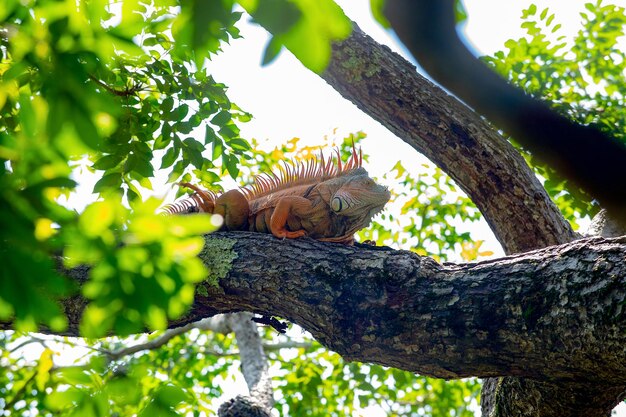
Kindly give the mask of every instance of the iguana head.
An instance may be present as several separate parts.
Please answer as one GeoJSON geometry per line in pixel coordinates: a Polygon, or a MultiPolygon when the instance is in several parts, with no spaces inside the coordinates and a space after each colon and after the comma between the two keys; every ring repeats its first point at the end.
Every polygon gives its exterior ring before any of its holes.
{"type": "Polygon", "coordinates": [[[333,212],[338,215],[348,217],[351,230],[356,231],[367,226],[374,215],[381,211],[390,198],[390,193],[387,187],[377,184],[374,180],[370,178],[367,171],[361,167],[356,169],[349,175],[342,176],[330,181],[341,184],[331,196],[328,204],[333,212]]]}

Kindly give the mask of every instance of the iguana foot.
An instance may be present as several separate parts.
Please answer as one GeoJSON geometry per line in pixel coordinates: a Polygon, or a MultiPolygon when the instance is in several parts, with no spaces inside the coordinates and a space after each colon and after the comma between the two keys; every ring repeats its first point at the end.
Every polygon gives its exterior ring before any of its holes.
{"type": "Polygon", "coordinates": [[[306,230],[290,231],[283,229],[282,230],[272,231],[272,232],[276,237],[281,238],[290,238],[288,239],[298,238],[306,235],[306,230]]]}

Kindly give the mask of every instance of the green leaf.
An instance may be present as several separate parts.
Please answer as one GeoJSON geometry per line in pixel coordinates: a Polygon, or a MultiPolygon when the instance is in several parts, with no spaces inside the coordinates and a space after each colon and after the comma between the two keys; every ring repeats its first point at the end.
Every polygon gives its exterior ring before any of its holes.
{"type": "Polygon", "coordinates": [[[275,60],[283,48],[283,44],[273,36],[271,36],[264,50],[261,63],[262,66],[268,65],[275,60]]]}
{"type": "Polygon", "coordinates": [[[113,379],[106,384],[105,389],[109,397],[115,403],[119,405],[129,405],[137,404],[141,398],[142,394],[141,390],[140,381],[134,378],[124,376],[120,376],[113,379]]]}
{"type": "Polygon", "coordinates": [[[169,167],[172,166],[178,157],[181,150],[174,147],[172,147],[167,150],[165,155],[163,157],[160,169],[164,169],[169,167]]]}
{"type": "Polygon", "coordinates": [[[98,170],[106,170],[111,169],[117,166],[123,160],[124,156],[123,155],[119,155],[113,154],[115,155],[105,155],[96,161],[91,167],[98,170]]]}
{"type": "Polygon", "coordinates": [[[205,127],[205,137],[204,141],[205,145],[208,145],[219,139],[215,133],[215,131],[207,124],[205,127]]]}
{"type": "Polygon", "coordinates": [[[233,179],[236,179],[239,174],[239,162],[238,158],[234,155],[222,154],[222,161],[228,172],[233,179]]]}
{"type": "Polygon", "coordinates": [[[162,404],[171,407],[175,406],[188,398],[187,394],[184,390],[179,387],[172,385],[167,385],[160,387],[155,396],[155,398],[162,404]]]}
{"type": "Polygon", "coordinates": [[[25,133],[30,137],[34,137],[36,134],[38,128],[35,113],[30,97],[24,94],[20,94],[19,100],[20,106],[20,114],[19,112],[20,121],[25,133]]]}
{"type": "Polygon", "coordinates": [[[74,386],[79,385],[84,385],[88,386],[92,384],[93,380],[91,374],[86,370],[81,367],[74,366],[60,368],[55,374],[58,379],[63,382],[74,386]]]}
{"type": "Polygon", "coordinates": [[[223,126],[231,120],[231,115],[229,111],[223,110],[217,114],[211,119],[211,123],[217,126],[223,126]]]}
{"type": "Polygon", "coordinates": [[[75,108],[71,119],[73,122],[77,133],[84,144],[92,149],[96,150],[100,148],[99,134],[93,122],[89,116],[83,112],[86,110],[79,108],[75,108]]]}
{"type": "Polygon", "coordinates": [[[457,24],[463,23],[466,22],[468,17],[467,12],[463,3],[461,0],[455,0],[455,19],[457,24]]]}
{"type": "Polygon", "coordinates": [[[66,390],[62,391],[55,391],[47,395],[44,400],[44,404],[52,410],[56,411],[60,411],[65,410],[78,404],[85,398],[86,394],[82,391],[71,387],[66,390]]]}
{"type": "Polygon", "coordinates": [[[339,6],[331,0],[319,0],[315,2],[310,2],[306,0],[260,0],[256,2],[239,2],[252,15],[254,20],[266,28],[274,37],[265,53],[264,60],[269,61],[274,55],[280,43],[286,47],[308,68],[319,74],[324,70],[330,60],[331,46],[333,42],[347,38],[351,32],[352,25],[339,6]]]}
{"type": "Polygon", "coordinates": [[[174,99],[171,97],[166,97],[162,102],[160,106],[161,111],[165,114],[169,114],[171,111],[173,107],[174,103],[174,99]]]}
{"type": "MultiPolygon", "coordinates": [[[[376,21],[382,26],[386,29],[390,29],[391,26],[384,13],[385,0],[370,0],[370,9],[373,16],[376,21]]],[[[459,3],[457,0],[457,4],[459,3]]]]}
{"type": "Polygon", "coordinates": [[[204,162],[204,158],[202,155],[204,148],[202,144],[192,138],[188,138],[183,141],[186,148],[185,153],[186,155],[194,166],[199,169],[202,169],[204,162]]]}
{"type": "Polygon", "coordinates": [[[103,176],[94,186],[93,193],[100,193],[111,190],[120,190],[122,181],[120,173],[112,173],[103,176]]]}
{"type": "Polygon", "coordinates": [[[161,134],[155,141],[154,145],[154,149],[157,150],[166,148],[172,141],[171,128],[170,124],[165,121],[162,127],[161,134]]]}
{"type": "Polygon", "coordinates": [[[251,149],[251,147],[249,143],[245,140],[240,138],[234,138],[228,141],[228,145],[234,150],[239,151],[247,151],[251,149]]]}
{"type": "Polygon", "coordinates": [[[220,157],[223,153],[224,149],[224,145],[222,140],[218,137],[215,137],[213,142],[212,155],[211,160],[215,160],[220,157]]]}

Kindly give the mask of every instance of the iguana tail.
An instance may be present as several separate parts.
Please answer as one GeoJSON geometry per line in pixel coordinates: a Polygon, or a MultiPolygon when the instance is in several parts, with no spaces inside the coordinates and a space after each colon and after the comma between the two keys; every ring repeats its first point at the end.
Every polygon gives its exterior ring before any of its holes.
{"type": "Polygon", "coordinates": [[[200,213],[219,214],[224,220],[222,229],[231,230],[245,230],[247,227],[249,212],[249,204],[243,193],[238,190],[230,190],[218,196],[214,193],[200,188],[190,183],[179,183],[179,185],[193,190],[194,194],[185,199],[179,201],[166,206],[163,209],[164,214],[172,215],[177,214],[200,213]]]}
{"type": "Polygon", "coordinates": [[[217,196],[216,194],[210,191],[204,190],[190,183],[182,182],[177,185],[191,189],[195,192],[187,198],[181,200],[167,205],[163,207],[163,213],[168,215],[194,213],[202,212],[207,213],[213,213],[217,196]]]}

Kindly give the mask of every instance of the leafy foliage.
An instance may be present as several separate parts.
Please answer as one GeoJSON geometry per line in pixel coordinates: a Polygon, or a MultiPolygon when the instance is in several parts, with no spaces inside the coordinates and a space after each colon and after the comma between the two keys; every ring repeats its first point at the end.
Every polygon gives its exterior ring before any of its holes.
{"type": "MultiPolygon", "coordinates": [[[[199,40],[175,30],[188,15],[175,13],[177,2],[167,1],[145,3],[136,0],[112,3],[105,1],[75,2],[40,1],[4,3],[0,12],[2,27],[7,36],[0,37],[0,118],[0,176],[1,258],[4,264],[0,284],[0,320],[14,316],[18,329],[33,330],[40,321],[59,331],[67,324],[53,298],[68,294],[69,287],[56,271],[49,254],[63,250],[66,256],[96,266],[92,271],[93,282],[85,287],[94,302],[88,309],[84,320],[86,335],[101,335],[112,325],[123,334],[138,330],[144,323],[153,328],[164,328],[165,318],[180,315],[190,303],[193,292],[186,279],[172,270],[184,265],[192,274],[191,281],[200,279],[202,269],[191,260],[198,249],[185,248],[188,233],[214,229],[205,220],[195,219],[176,232],[161,225],[152,236],[140,235],[139,224],[159,225],[158,219],[129,215],[124,202],[135,205],[135,214],[144,210],[139,202],[142,189],[151,189],[155,170],[152,162],[163,154],[161,169],[169,169],[169,180],[187,179],[195,171],[205,183],[214,181],[221,169],[236,176],[238,160],[249,146],[241,137],[236,123],[250,118],[227,98],[224,87],[196,65],[199,59],[186,42],[205,47],[201,56],[219,51],[219,43],[238,34],[233,25],[241,14],[232,12],[233,4],[221,3],[221,29],[199,40]],[[79,215],[62,207],[58,199],[76,187],[71,168],[92,161],[90,169],[102,175],[93,190],[104,198],[79,215]],[[154,260],[152,266],[164,276],[142,289],[142,298],[129,285],[146,257],[154,260]],[[204,143],[199,142],[191,133],[204,129],[204,143]],[[212,153],[205,156],[205,148],[211,144],[212,153]],[[221,168],[213,162],[221,158],[221,168]],[[109,307],[99,311],[97,305],[109,307]]],[[[204,26],[214,15],[202,16],[184,27],[204,26]]]]}
{"type": "Polygon", "coordinates": [[[451,415],[469,417],[475,415],[471,408],[477,406],[476,400],[479,394],[480,385],[476,380],[458,381],[444,381],[415,375],[409,372],[380,366],[346,362],[337,355],[326,350],[315,342],[309,349],[299,349],[300,360],[283,362],[277,383],[280,393],[281,415],[308,416],[348,416],[368,407],[381,407],[389,416],[412,415],[422,415],[442,417],[451,415]]]}
{"type": "MultiPolygon", "coordinates": [[[[613,5],[603,5],[601,1],[585,4],[586,12],[581,14],[582,28],[572,40],[560,35],[561,27],[558,18],[547,9],[539,11],[534,4],[524,11],[522,27],[526,30],[526,36],[517,40],[509,40],[505,43],[506,51],[496,52],[493,57],[482,58],[498,72],[533,96],[543,99],[556,110],[582,124],[594,124],[625,143],[626,119],[624,98],[626,93],[626,54],[617,44],[623,38],[626,27],[626,16],[624,8],[613,5]]],[[[582,216],[595,214],[599,208],[587,195],[558,176],[554,170],[539,163],[532,155],[525,153],[527,158],[538,174],[546,179],[544,185],[567,219],[576,227],[576,220],[582,216]]]]}
{"type": "Polygon", "coordinates": [[[330,61],[332,42],[344,39],[351,33],[352,25],[339,6],[333,0],[238,0],[239,4],[252,16],[254,20],[268,30],[272,36],[264,52],[263,65],[272,62],[284,47],[288,49],[308,68],[320,74],[326,67],[330,61]]]}
{"type": "Polygon", "coordinates": [[[231,366],[221,355],[230,355],[231,337],[218,334],[209,334],[192,331],[181,337],[173,337],[162,349],[142,350],[136,354],[116,359],[111,355],[130,345],[154,341],[158,336],[141,336],[124,339],[102,339],[92,346],[79,344],[67,338],[26,339],[16,334],[3,334],[0,340],[0,362],[2,366],[0,373],[0,409],[7,409],[23,415],[31,415],[36,412],[42,415],[76,416],[119,415],[184,415],[195,410],[197,413],[212,414],[211,399],[218,398],[222,392],[217,381],[226,379],[231,366]],[[11,350],[19,350],[20,346],[15,344],[16,339],[33,345],[36,351],[41,351],[37,361],[33,362],[11,354],[11,350]],[[67,345],[83,353],[75,359],[75,364],[58,367],[59,353],[67,350],[67,345]],[[211,345],[211,352],[204,349],[206,345],[211,345]]]}
{"type": "Polygon", "coordinates": [[[219,223],[213,223],[210,216],[181,216],[171,219],[155,214],[160,203],[156,200],[149,200],[144,204],[135,204],[132,212],[107,200],[90,204],[82,214],[77,225],[66,230],[73,244],[65,250],[66,264],[71,267],[82,265],[93,265],[90,274],[90,281],[82,286],[83,296],[94,301],[84,311],[80,331],[86,337],[102,337],[112,328],[117,336],[140,332],[146,327],[153,330],[167,328],[167,318],[179,318],[193,302],[195,283],[202,281],[207,277],[207,269],[197,256],[204,246],[203,234],[213,231],[219,223]]]}
{"type": "MultiPolygon", "coordinates": [[[[14,320],[17,330],[32,331],[41,323],[61,332],[68,324],[54,300],[77,291],[57,272],[51,256],[62,253],[68,266],[87,264],[93,269],[82,293],[90,300],[81,324],[82,335],[97,338],[111,331],[119,335],[165,327],[168,318],[181,316],[193,298],[194,284],[208,275],[195,256],[203,244],[198,236],[215,228],[210,219],[191,216],[164,220],[155,214],[158,202],[141,198],[152,186],[157,172],[164,172],[170,183],[195,177],[207,188],[220,190],[223,175],[246,181],[286,160],[297,160],[317,153],[321,147],[300,147],[296,138],[265,153],[240,136],[239,125],[252,117],[229,100],[225,87],[207,72],[207,60],[220,52],[224,43],[238,37],[236,2],[273,33],[263,59],[269,64],[285,46],[311,69],[321,72],[329,60],[331,42],[348,37],[352,25],[331,0],[215,0],[91,1],[11,0],[0,3],[0,263],[0,320],[14,320]],[[100,198],[78,215],[59,202],[76,188],[77,168],[85,165],[100,176],[93,192],[100,198]]],[[[0,333],[0,408],[11,410],[12,415],[212,415],[224,381],[230,379],[237,365],[232,336],[194,330],[171,339],[163,347],[117,356],[118,349],[160,338],[161,331],[148,336],[77,341],[71,339],[27,337],[22,333],[0,333]],[[36,358],[24,358],[25,346],[39,345],[36,358]],[[76,362],[64,365],[60,356],[67,354],[70,345],[76,362]]],[[[525,14],[528,38],[506,44],[508,50],[486,60],[502,73],[582,123],[597,123],[623,135],[624,57],[614,46],[623,33],[623,10],[598,3],[588,5],[583,29],[569,50],[548,38],[547,32],[559,32],[553,14],[530,7],[525,14]]],[[[286,415],[350,415],[365,407],[378,405],[389,415],[470,416],[477,401],[479,383],[475,380],[448,383],[374,365],[348,363],[311,341],[310,347],[272,351],[271,360],[276,373],[278,408],[286,415]]],[[[403,206],[361,234],[361,238],[403,246],[447,261],[456,252],[468,261],[488,254],[463,228],[481,215],[440,170],[426,166],[414,173],[398,163],[387,180],[399,184],[393,198],[403,206]]],[[[592,212],[595,207],[546,168],[536,166],[569,219],[592,212]]],[[[344,159],[352,145],[366,137],[359,132],[338,143],[344,159]]],[[[286,340],[265,331],[267,343],[286,340]]],[[[461,2],[457,2],[458,20],[465,18],[461,2]]],[[[371,2],[377,10],[382,1],[371,2]]]]}

